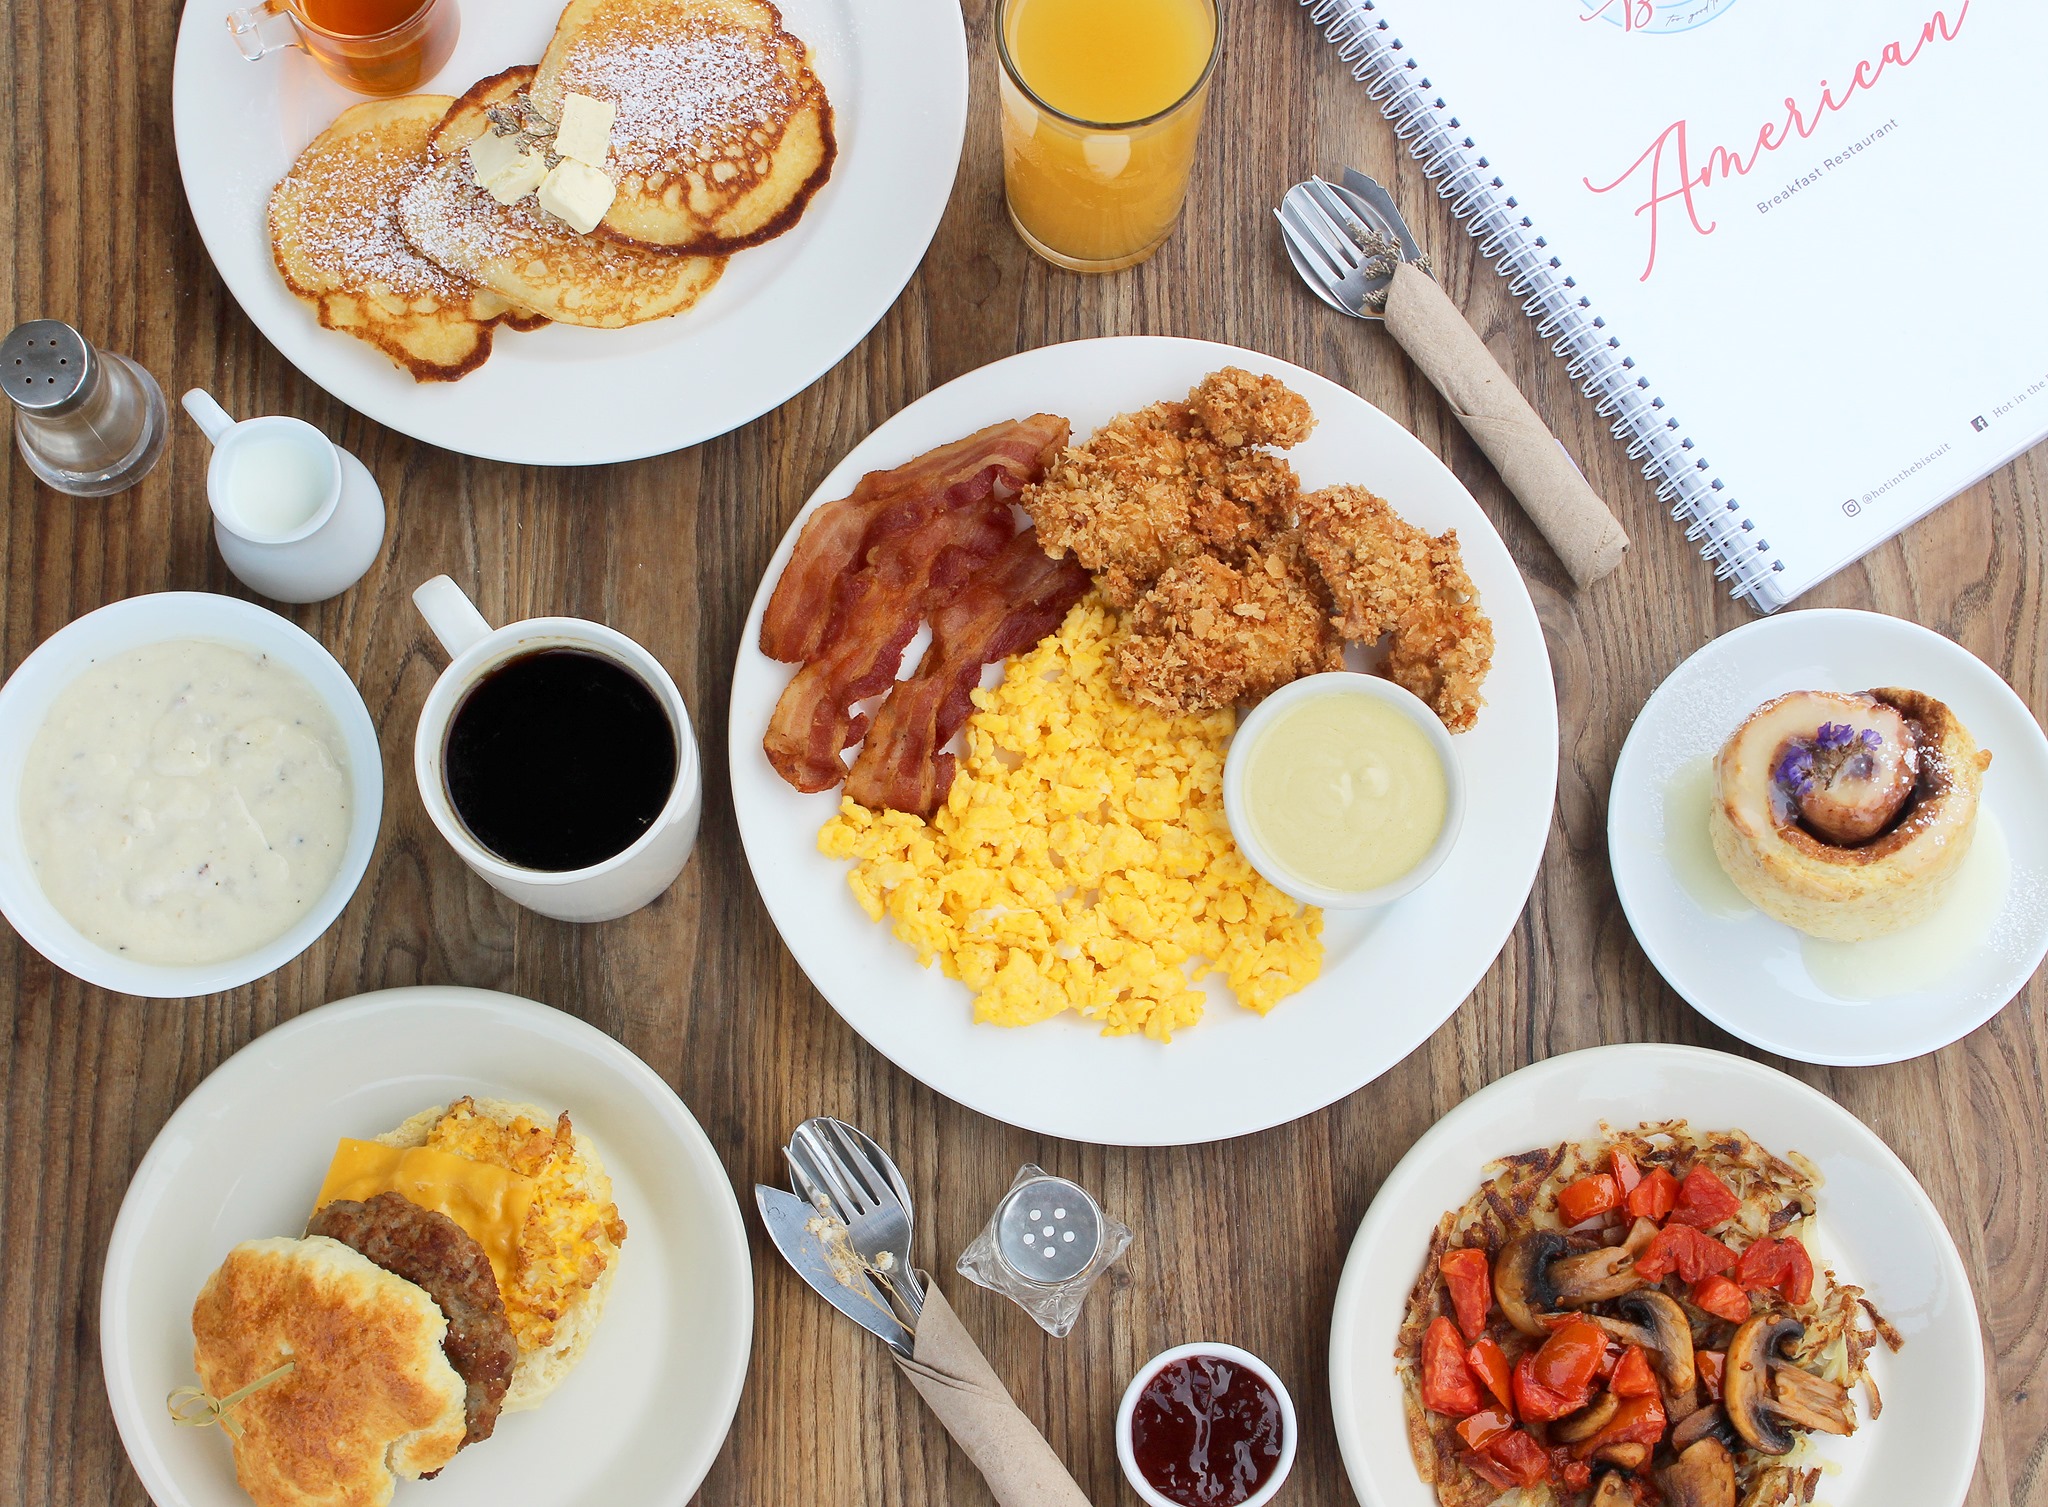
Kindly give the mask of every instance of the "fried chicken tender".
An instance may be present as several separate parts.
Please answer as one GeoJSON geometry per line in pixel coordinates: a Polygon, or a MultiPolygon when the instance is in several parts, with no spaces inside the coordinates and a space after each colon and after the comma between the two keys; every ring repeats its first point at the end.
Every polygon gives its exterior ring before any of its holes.
{"type": "Polygon", "coordinates": [[[1266,547],[1249,549],[1240,568],[1211,555],[1193,555],[1171,566],[1125,616],[1113,660],[1119,685],[1128,696],[1172,712],[1196,712],[1254,702],[1301,676],[1342,668],[1342,648],[1323,597],[1296,540],[1284,535],[1266,547]]]}
{"type": "Polygon", "coordinates": [[[1254,374],[1228,366],[1206,376],[1189,395],[1188,406],[1205,431],[1219,444],[1226,447],[1269,446],[1285,449],[1302,442],[1314,428],[1315,418],[1308,401],[1274,377],[1254,374]]]}
{"type": "Polygon", "coordinates": [[[1392,634],[1383,672],[1430,705],[1452,732],[1469,730],[1483,701],[1479,689],[1490,667],[1495,642],[1492,624],[1480,607],[1453,530],[1435,537],[1401,519],[1384,500],[1360,486],[1336,486],[1302,496],[1298,502],[1302,545],[1327,586],[1338,613],[1335,625],[1345,638],[1370,643],[1392,634]]]}
{"type": "Polygon", "coordinates": [[[1128,608],[1175,562],[1211,551],[1235,560],[1286,525],[1300,481],[1286,460],[1254,447],[1271,434],[1274,443],[1291,443],[1313,423],[1305,402],[1273,380],[1235,371],[1238,382],[1220,382],[1234,373],[1228,368],[1207,378],[1191,395],[1229,434],[1220,440],[1192,403],[1162,402],[1105,423],[1085,444],[1069,446],[1021,498],[1049,554],[1072,553],[1094,576],[1111,605],[1128,608]]]}

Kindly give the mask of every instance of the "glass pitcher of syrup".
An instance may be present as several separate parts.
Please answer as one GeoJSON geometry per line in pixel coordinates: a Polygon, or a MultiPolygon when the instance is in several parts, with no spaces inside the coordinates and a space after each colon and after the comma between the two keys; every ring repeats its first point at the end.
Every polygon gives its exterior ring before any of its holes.
{"type": "Polygon", "coordinates": [[[226,25],[239,51],[252,61],[285,47],[301,47],[337,82],[355,92],[382,97],[412,92],[441,69],[455,46],[460,24],[457,0],[264,0],[260,4],[229,12],[226,25]]]}

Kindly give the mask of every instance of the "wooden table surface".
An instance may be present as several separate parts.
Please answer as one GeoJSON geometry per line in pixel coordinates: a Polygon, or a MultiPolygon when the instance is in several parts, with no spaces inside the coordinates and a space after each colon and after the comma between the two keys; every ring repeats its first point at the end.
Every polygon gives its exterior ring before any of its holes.
{"type": "MultiPolygon", "coordinates": [[[[905,1157],[935,1266],[950,1266],[1021,1162],[1076,1176],[1139,1234],[1068,1340],[1050,1341],[1008,1303],[949,1279],[962,1318],[1097,1503],[1132,1501],[1115,1462],[1110,1425],[1123,1384],[1144,1356],[1191,1337],[1228,1338],[1261,1352],[1290,1383],[1306,1427],[1287,1502],[1349,1502],[1330,1422],[1325,1341],[1334,1288],[1352,1232],[1388,1169],[1432,1122],[1480,1086],[1536,1059],[1601,1043],[1662,1039],[1758,1055],[1705,1023],[1664,985],[1630,935],[1609,880],[1603,817],[1615,754],[1644,698],[1688,653],[1749,617],[1726,597],[1306,20],[1288,0],[1228,4],[1225,56],[1184,228],[1148,266],[1096,281],[1052,270],[1027,254],[1003,216],[988,0],[969,0],[974,97],[958,186],[925,264],[871,336],[813,388],[739,432],[680,454],[599,470],[540,470],[473,461],[413,442],[350,413],[291,368],[239,312],[210,265],[179,191],[169,112],[175,7],[166,0],[102,0],[50,21],[38,6],[11,6],[0,28],[0,100],[15,146],[0,204],[0,304],[12,319],[55,315],[148,365],[170,395],[203,384],[233,412],[303,416],[359,455],[383,483],[394,525],[370,575],[340,600],[287,613],[329,647],[360,685],[383,736],[387,801],[376,860],[338,924],[295,964],[243,990],[182,1003],[146,1002],[81,986],[0,928],[0,1377],[0,1501],[26,1504],[143,1503],[110,1418],[98,1360],[97,1281],[127,1179],[171,1110],[222,1060],[283,1019],[361,990],[435,982],[502,989],[571,1011],[620,1038],[676,1087],[714,1139],[736,1186],[778,1175],[776,1146],[803,1116],[829,1109],[860,1121],[905,1157]],[[1525,569],[1555,662],[1563,746],[1555,821],[1536,889],[1508,945],[1470,1000],[1423,1048],[1350,1099],[1279,1130],[1204,1148],[1128,1152],[1057,1142],[991,1123],[920,1086],[868,1049],[809,986],[778,939],[747,874],[727,794],[725,694],[745,608],[779,535],[814,485],[868,429],[936,385],[1014,351],[1070,338],[1141,332],[1210,337],[1288,357],[1355,389],[1422,436],[1476,495],[1525,569]],[[672,669],[698,721],[708,796],[697,855],[668,896],[630,919],[581,929],[525,914],[472,877],[429,825],[411,781],[410,732],[442,657],[408,602],[415,584],[445,570],[497,621],[550,612],[596,617],[641,640],[672,669]],[[1443,406],[1379,331],[1333,316],[1294,282],[1266,210],[1297,177],[1350,162],[1390,182],[1457,300],[1620,514],[1637,543],[1620,575],[1578,594],[1443,406]]],[[[1897,1066],[1837,1071],[1776,1062],[1860,1115],[1910,1164],[1942,1211],[1968,1264],[1993,1361],[1981,1461],[1969,1503],[2046,1506],[2048,1287],[2040,1152],[2048,1135],[2048,1052],[2039,979],[1995,1020],[1952,1048],[1897,1066]]],[[[798,1286],[748,1217],[759,1300],[754,1357],[734,1428],[699,1498],[707,1504],[986,1502],[986,1490],[872,1342],[798,1286]]],[[[144,485],[109,502],[71,501],[41,488],[10,450],[0,513],[0,669],[84,611],[139,592],[194,588],[245,595],[215,554],[203,488],[206,444],[175,411],[173,444],[144,485]]],[[[2004,673],[2038,716],[2048,705],[2048,450],[2035,450],[1804,600],[1895,613],[1946,633],[2004,673]]]]}

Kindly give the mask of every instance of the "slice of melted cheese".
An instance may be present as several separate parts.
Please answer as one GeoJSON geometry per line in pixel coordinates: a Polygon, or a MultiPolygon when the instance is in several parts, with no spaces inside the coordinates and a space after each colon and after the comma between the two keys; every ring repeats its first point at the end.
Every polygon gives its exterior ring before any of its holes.
{"type": "Polygon", "coordinates": [[[519,1272],[520,1239],[536,1193],[535,1180],[511,1170],[428,1147],[397,1148],[376,1141],[342,1138],[315,1201],[316,1209],[336,1200],[364,1201],[386,1192],[395,1192],[414,1204],[446,1215],[482,1246],[503,1292],[519,1272]]]}

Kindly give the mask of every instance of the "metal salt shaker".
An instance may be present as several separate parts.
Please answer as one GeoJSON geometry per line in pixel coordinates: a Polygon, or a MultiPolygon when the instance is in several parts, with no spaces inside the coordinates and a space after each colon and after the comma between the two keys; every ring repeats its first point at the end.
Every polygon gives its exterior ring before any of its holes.
{"type": "Polygon", "coordinates": [[[159,385],[144,368],[121,354],[99,350],[63,321],[43,319],[21,323],[0,344],[0,386],[14,406],[16,443],[31,470],[54,489],[74,496],[97,497],[121,492],[139,481],[159,460],[168,432],[167,406],[159,385]]]}

